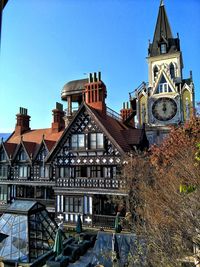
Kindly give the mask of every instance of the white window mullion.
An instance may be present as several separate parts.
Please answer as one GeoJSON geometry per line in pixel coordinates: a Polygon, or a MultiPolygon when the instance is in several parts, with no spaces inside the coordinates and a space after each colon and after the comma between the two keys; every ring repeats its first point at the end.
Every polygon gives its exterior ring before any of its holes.
{"type": "Polygon", "coordinates": [[[57,198],[57,212],[60,212],[60,195],[58,195],[57,198]]]}

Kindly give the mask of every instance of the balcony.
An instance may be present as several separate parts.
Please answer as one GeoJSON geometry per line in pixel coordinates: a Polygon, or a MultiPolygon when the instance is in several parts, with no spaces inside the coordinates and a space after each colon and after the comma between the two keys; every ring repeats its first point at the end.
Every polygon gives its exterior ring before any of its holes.
{"type": "Polygon", "coordinates": [[[125,181],[122,179],[116,178],[118,179],[112,178],[93,178],[80,177],[76,178],[58,178],[56,184],[57,187],[72,188],[77,188],[75,189],[82,188],[101,189],[108,189],[121,190],[125,189],[125,181]]]}

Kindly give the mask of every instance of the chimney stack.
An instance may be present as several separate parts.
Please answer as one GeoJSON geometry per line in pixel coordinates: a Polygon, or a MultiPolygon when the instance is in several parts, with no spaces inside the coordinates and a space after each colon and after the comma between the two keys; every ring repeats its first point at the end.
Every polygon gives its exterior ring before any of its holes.
{"type": "Polygon", "coordinates": [[[64,129],[65,127],[64,116],[63,105],[57,102],[56,103],[56,108],[52,110],[53,114],[52,132],[52,133],[56,133],[64,129]]]}
{"type": "Polygon", "coordinates": [[[29,124],[30,120],[30,116],[28,114],[28,110],[25,108],[20,107],[19,112],[16,116],[17,117],[17,121],[15,129],[15,135],[20,135],[24,133],[25,132],[30,130],[29,124]]]}
{"type": "Polygon", "coordinates": [[[135,117],[130,115],[133,115],[133,109],[131,107],[129,102],[123,102],[123,107],[120,111],[120,112],[122,119],[123,122],[127,122],[130,125],[134,127],[135,127],[134,118],[135,117]]]}
{"type": "Polygon", "coordinates": [[[96,71],[95,73],[92,74],[91,72],[89,75],[89,81],[86,85],[85,83],[85,89],[83,93],[83,98],[86,104],[97,110],[103,115],[105,116],[106,114],[106,109],[105,98],[107,97],[107,93],[105,84],[101,81],[101,74],[99,71],[97,75],[96,71]]]}

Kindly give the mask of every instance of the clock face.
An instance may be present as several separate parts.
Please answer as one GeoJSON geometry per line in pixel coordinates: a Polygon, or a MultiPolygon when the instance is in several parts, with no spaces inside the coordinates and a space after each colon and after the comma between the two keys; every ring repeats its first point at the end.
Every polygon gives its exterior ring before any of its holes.
{"type": "Polygon", "coordinates": [[[177,111],[177,105],[176,103],[173,99],[164,97],[162,98],[160,98],[153,103],[152,109],[152,113],[155,118],[160,121],[166,121],[170,120],[176,115],[177,111]]]}

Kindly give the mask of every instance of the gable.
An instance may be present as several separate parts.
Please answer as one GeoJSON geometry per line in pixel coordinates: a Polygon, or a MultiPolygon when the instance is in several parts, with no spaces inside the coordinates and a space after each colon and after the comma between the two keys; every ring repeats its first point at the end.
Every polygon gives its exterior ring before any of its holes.
{"type": "Polygon", "coordinates": [[[164,72],[160,75],[160,79],[158,79],[157,85],[155,87],[154,94],[170,93],[175,92],[175,91],[172,85],[167,77],[164,73],[164,72]]]}
{"type": "Polygon", "coordinates": [[[29,157],[26,151],[22,145],[21,143],[20,146],[16,153],[15,158],[13,158],[17,161],[29,161],[29,157]]]}
{"type": "Polygon", "coordinates": [[[44,161],[44,160],[48,154],[48,151],[43,141],[42,144],[41,144],[37,153],[34,160],[38,162],[44,161]]]}
{"type": "Polygon", "coordinates": [[[84,106],[83,107],[68,128],[60,141],[54,149],[52,157],[54,164],[59,165],[74,165],[97,164],[97,165],[109,163],[113,163],[117,160],[119,163],[120,152],[110,139],[108,134],[102,129],[97,120],[91,116],[84,106]],[[96,149],[92,148],[90,144],[96,140],[96,149]],[[98,147],[98,137],[101,143],[103,139],[103,147],[98,147]],[[112,159],[105,158],[108,156],[112,157],[112,159]],[[77,142],[77,147],[73,144],[77,142]]]}

